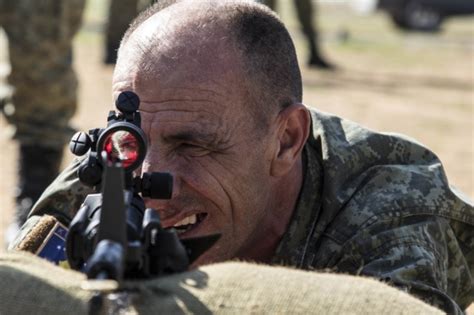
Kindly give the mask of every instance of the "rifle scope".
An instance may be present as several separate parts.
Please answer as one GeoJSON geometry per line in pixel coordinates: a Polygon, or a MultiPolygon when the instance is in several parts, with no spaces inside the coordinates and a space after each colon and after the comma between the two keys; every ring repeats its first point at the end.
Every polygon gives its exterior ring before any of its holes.
{"type": "Polygon", "coordinates": [[[216,234],[181,241],[174,229],[164,229],[161,224],[158,212],[152,208],[146,209],[142,196],[157,199],[170,199],[172,194],[172,176],[168,173],[145,173],[134,177],[133,173],[144,161],[147,149],[147,138],[140,126],[139,99],[134,92],[121,92],[115,104],[119,112],[111,111],[107,119],[107,127],[92,129],[89,133],[79,132],[74,135],[70,143],[70,150],[77,156],[88,155],[81,161],[78,171],[78,177],[82,183],[94,188],[96,194],[89,194],[71,222],[66,241],[66,250],[68,262],[73,269],[86,271],[88,278],[103,278],[119,280],[123,278],[142,278],[183,271],[206,250],[216,242],[220,235],[216,234]]]}

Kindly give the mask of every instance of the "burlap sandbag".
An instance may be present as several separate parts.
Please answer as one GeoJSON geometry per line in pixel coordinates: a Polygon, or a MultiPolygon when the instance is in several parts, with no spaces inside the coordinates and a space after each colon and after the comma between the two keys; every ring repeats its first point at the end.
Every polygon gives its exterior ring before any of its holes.
{"type": "MultiPolygon", "coordinates": [[[[440,314],[441,312],[401,291],[374,280],[359,277],[311,272],[234,262],[206,266],[194,271],[152,280],[127,282],[126,286],[135,290],[129,312],[142,314],[343,314],[440,314]]],[[[0,314],[86,314],[91,293],[80,288],[85,278],[82,274],[57,267],[43,260],[25,253],[8,253],[0,255],[0,314]]]]}

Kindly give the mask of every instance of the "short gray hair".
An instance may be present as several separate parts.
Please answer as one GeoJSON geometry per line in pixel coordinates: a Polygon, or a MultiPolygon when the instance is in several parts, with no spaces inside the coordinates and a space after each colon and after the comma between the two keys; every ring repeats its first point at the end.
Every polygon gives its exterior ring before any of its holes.
{"type": "MultiPolygon", "coordinates": [[[[210,22],[215,22],[224,27],[228,30],[230,39],[234,41],[242,54],[244,69],[249,78],[246,86],[254,114],[257,114],[260,124],[265,122],[269,114],[282,109],[292,104],[302,102],[302,80],[294,45],[289,33],[277,15],[266,6],[252,1],[239,0],[198,0],[203,9],[199,18],[209,18],[210,22]]],[[[156,3],[143,12],[134,20],[124,36],[122,44],[126,42],[133,32],[145,21],[160,11],[179,2],[186,2],[186,0],[163,0],[156,3]]],[[[193,0],[194,5],[197,1],[193,0]]]]}

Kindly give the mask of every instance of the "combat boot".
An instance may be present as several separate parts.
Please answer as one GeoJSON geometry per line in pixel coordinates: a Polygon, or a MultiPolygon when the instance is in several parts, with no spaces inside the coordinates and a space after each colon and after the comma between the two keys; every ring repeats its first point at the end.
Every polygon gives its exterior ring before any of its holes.
{"type": "Polygon", "coordinates": [[[308,61],[308,66],[312,67],[316,67],[323,70],[336,70],[336,68],[333,64],[329,62],[324,58],[322,56],[316,40],[312,37],[308,39],[309,49],[310,53],[310,57],[308,61]]]}

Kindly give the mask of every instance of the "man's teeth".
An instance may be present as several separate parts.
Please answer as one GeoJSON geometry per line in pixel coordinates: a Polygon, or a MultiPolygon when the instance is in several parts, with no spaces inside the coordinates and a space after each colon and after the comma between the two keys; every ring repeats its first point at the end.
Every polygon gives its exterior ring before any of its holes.
{"type": "Polygon", "coordinates": [[[176,223],[173,227],[177,227],[189,225],[195,224],[197,221],[197,215],[191,215],[176,223]]]}

